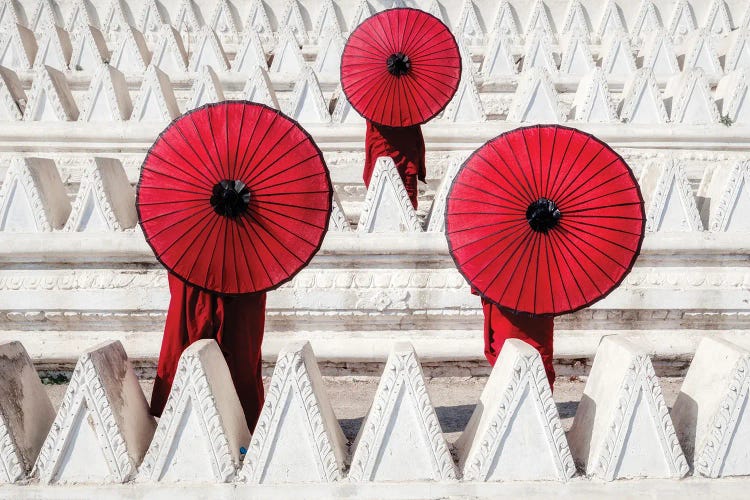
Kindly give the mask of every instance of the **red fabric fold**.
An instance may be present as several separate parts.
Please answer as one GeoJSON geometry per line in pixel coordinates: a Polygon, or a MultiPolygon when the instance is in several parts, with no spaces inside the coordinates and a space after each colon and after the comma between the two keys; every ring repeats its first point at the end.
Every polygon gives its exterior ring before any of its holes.
{"type": "Polygon", "coordinates": [[[482,297],[482,303],[485,319],[484,324],[485,356],[493,367],[506,339],[521,339],[536,349],[540,354],[543,362],[550,387],[554,388],[555,373],[553,362],[553,341],[554,317],[534,317],[515,314],[499,307],[482,297]]]}
{"type": "Polygon", "coordinates": [[[168,277],[171,296],[151,401],[151,411],[154,416],[161,415],[172,385],[180,355],[192,343],[201,339],[216,339],[226,360],[250,430],[254,430],[264,399],[262,372],[261,346],[264,330],[266,293],[222,296],[207,292],[184,282],[170,273],[168,277]]]}
{"type": "Polygon", "coordinates": [[[365,141],[365,164],[363,174],[363,178],[366,188],[369,186],[376,162],[379,157],[388,157],[392,158],[399,173],[414,208],[418,207],[418,180],[425,182],[426,175],[424,139],[419,125],[407,127],[389,127],[376,124],[368,120],[365,141]]]}

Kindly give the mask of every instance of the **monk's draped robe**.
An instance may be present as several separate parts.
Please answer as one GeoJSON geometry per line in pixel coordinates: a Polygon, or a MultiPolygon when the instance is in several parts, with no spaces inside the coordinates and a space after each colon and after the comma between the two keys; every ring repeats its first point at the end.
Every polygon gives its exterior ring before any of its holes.
{"type": "Polygon", "coordinates": [[[425,181],[426,174],[425,159],[425,145],[420,126],[400,127],[388,127],[376,124],[368,120],[365,141],[365,164],[363,172],[363,179],[366,187],[369,187],[370,181],[378,157],[388,157],[392,158],[414,208],[418,207],[418,181],[425,181]]]}
{"type": "Polygon", "coordinates": [[[184,282],[170,273],[168,278],[171,296],[151,401],[151,413],[155,416],[161,416],[175,376],[180,355],[192,343],[201,339],[215,339],[224,355],[251,433],[255,427],[264,399],[262,372],[261,347],[264,331],[266,293],[228,296],[217,295],[200,289],[184,282]]]}

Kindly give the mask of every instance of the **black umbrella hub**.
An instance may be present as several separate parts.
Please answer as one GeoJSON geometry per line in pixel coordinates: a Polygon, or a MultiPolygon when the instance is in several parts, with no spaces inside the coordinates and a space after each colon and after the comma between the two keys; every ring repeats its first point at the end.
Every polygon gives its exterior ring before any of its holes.
{"type": "Polygon", "coordinates": [[[558,225],[562,215],[555,202],[543,197],[541,197],[529,205],[526,212],[526,218],[532,230],[536,232],[546,233],[558,225]]]}
{"type": "Polygon", "coordinates": [[[237,217],[244,213],[249,205],[250,197],[250,190],[242,181],[225,179],[221,181],[213,186],[212,195],[210,199],[210,203],[215,212],[219,215],[231,218],[237,217]]]}
{"type": "Polygon", "coordinates": [[[408,74],[411,68],[411,62],[408,56],[402,52],[396,52],[389,56],[386,62],[388,72],[392,75],[398,77],[408,74]]]}

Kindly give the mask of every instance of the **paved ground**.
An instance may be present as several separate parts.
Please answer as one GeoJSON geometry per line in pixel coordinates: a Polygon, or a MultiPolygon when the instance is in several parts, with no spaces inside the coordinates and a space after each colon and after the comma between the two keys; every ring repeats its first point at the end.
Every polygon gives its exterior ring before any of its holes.
{"type": "MultiPolygon", "coordinates": [[[[453,442],[457,439],[468,421],[472,413],[487,379],[483,377],[462,378],[450,377],[438,377],[427,380],[427,388],[444,432],[448,441],[453,442]]],[[[378,381],[377,377],[356,378],[348,377],[326,377],[325,381],[327,390],[336,414],[347,437],[353,442],[375,394],[378,381]]],[[[581,378],[558,378],[555,385],[554,397],[565,429],[569,429],[586,381],[581,378]]],[[[682,378],[661,378],[660,380],[667,405],[671,407],[682,383],[682,378]]],[[[54,406],[58,408],[68,384],[45,384],[54,406]]],[[[141,385],[148,400],[153,386],[153,380],[142,380],[141,385]]]]}

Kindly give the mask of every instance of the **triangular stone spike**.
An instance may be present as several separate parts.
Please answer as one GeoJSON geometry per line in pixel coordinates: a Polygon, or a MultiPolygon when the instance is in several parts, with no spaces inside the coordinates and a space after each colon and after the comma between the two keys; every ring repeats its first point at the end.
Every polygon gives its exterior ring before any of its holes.
{"type": "Polygon", "coordinates": [[[360,0],[358,3],[351,21],[348,27],[348,31],[351,32],[364,21],[370,17],[375,13],[367,0],[360,0]]]}
{"type": "Polygon", "coordinates": [[[668,115],[659,89],[654,76],[650,70],[641,68],[627,82],[623,91],[623,97],[619,106],[620,119],[628,123],[639,124],[656,124],[668,122],[668,115]]]}
{"type": "Polygon", "coordinates": [[[655,76],[666,77],[670,77],[680,72],[679,64],[676,55],[674,47],[670,39],[663,30],[656,30],[647,36],[644,45],[644,55],[642,67],[651,70],[655,76]]]}
{"type": "Polygon", "coordinates": [[[580,1],[581,0],[570,0],[562,27],[561,32],[563,34],[570,34],[575,33],[587,39],[590,35],[590,31],[585,11],[580,1]]]}
{"type": "Polygon", "coordinates": [[[231,380],[231,375],[218,345],[213,339],[202,339],[191,344],[181,355],[170,394],[150,446],[138,473],[137,482],[228,482],[234,477],[240,462],[240,447],[247,446],[251,437],[240,402],[231,380]]]}
{"type": "Polygon", "coordinates": [[[451,160],[443,177],[433,200],[431,208],[426,220],[426,232],[444,232],[445,228],[445,214],[447,199],[449,193],[456,175],[464,162],[465,158],[451,160]]]}
{"type": "Polygon", "coordinates": [[[527,38],[538,30],[540,30],[548,40],[552,41],[555,37],[554,31],[551,24],[550,18],[548,14],[547,7],[543,0],[534,0],[534,3],[531,9],[528,20],[526,25],[525,34],[527,38]]]}
{"type": "Polygon", "coordinates": [[[745,125],[750,124],[750,103],[749,82],[746,69],[731,72],[722,78],[719,82],[716,92],[716,101],[721,103],[721,112],[723,116],[728,118],[733,123],[741,124],[745,125]]]}
{"type": "Polygon", "coordinates": [[[250,101],[261,103],[279,110],[277,98],[267,72],[264,68],[257,66],[251,74],[243,90],[243,98],[250,101]]]}
{"type": "Polygon", "coordinates": [[[395,343],[386,363],[373,403],[363,423],[355,444],[349,475],[350,481],[391,481],[424,480],[444,481],[456,479],[456,468],[448,448],[438,420],[426,389],[421,366],[412,345],[406,341],[395,343]]]}
{"type": "Polygon", "coordinates": [[[18,121],[22,120],[27,100],[26,94],[20,81],[16,73],[9,69],[0,66],[0,121],[18,121]]]}
{"type": "Polygon", "coordinates": [[[336,191],[334,191],[332,201],[332,210],[329,222],[329,230],[339,232],[351,232],[352,230],[351,226],[342,207],[341,202],[336,191]]]}
{"type": "Polygon", "coordinates": [[[699,344],[672,410],[671,414],[678,437],[687,458],[692,461],[695,472],[707,477],[750,476],[750,464],[747,460],[747,450],[750,445],[748,427],[750,423],[750,411],[748,405],[750,382],[750,352],[721,338],[704,337],[699,344]]]}
{"type": "Polygon", "coordinates": [[[703,26],[705,30],[713,35],[725,35],[733,30],[728,10],[724,0],[713,0],[706,17],[706,21],[703,26]]]}
{"type": "Polygon", "coordinates": [[[631,76],[636,70],[636,63],[628,36],[623,32],[615,32],[605,37],[602,43],[604,50],[601,67],[606,75],[617,77],[624,77],[631,76]]]}
{"type": "Polygon", "coordinates": [[[305,66],[305,62],[297,40],[294,34],[290,29],[285,27],[279,30],[279,39],[275,49],[270,71],[276,73],[283,73],[295,75],[299,74],[305,66]]]}
{"type": "Polygon", "coordinates": [[[476,76],[476,69],[474,65],[472,56],[468,48],[464,42],[462,38],[457,38],[456,42],[461,60],[462,68],[462,73],[471,74],[472,76],[476,76]]]}
{"type": "Polygon", "coordinates": [[[139,16],[137,27],[144,35],[149,36],[149,39],[158,32],[163,24],[167,24],[167,17],[166,12],[160,4],[158,0],[145,0],[139,16]]]}
{"type": "Polygon", "coordinates": [[[310,483],[331,482],[341,480],[343,476],[344,461],[347,453],[346,440],[326,393],[322,377],[309,342],[295,342],[288,345],[280,352],[257,425],[252,436],[241,475],[242,480],[252,483],[310,483]]]}
{"type": "Polygon", "coordinates": [[[232,7],[227,0],[219,0],[216,5],[210,18],[208,25],[216,34],[224,40],[237,40],[239,31],[232,7]]]}
{"type": "Polygon", "coordinates": [[[200,75],[194,82],[192,89],[192,96],[188,106],[188,110],[196,108],[208,103],[214,103],[222,101],[225,99],[221,82],[216,74],[210,66],[203,66],[201,70],[200,75]]]}
{"type": "Polygon", "coordinates": [[[584,75],[589,73],[596,67],[587,41],[583,35],[574,33],[567,35],[565,42],[565,47],[562,53],[560,68],[560,72],[571,75],[584,75]]]}
{"type": "Polygon", "coordinates": [[[67,31],[55,25],[46,29],[39,43],[34,65],[35,67],[46,66],[62,71],[67,70],[72,53],[72,45],[67,31]]]}
{"type": "Polygon", "coordinates": [[[726,55],[724,66],[726,73],[740,69],[750,69],[750,31],[747,29],[738,29],[729,34],[728,39],[729,49],[726,55]]]}
{"type": "Polygon", "coordinates": [[[477,45],[482,43],[484,39],[484,30],[479,20],[475,6],[472,0],[464,0],[460,11],[458,20],[452,31],[458,35],[466,44],[477,45]]]}
{"type": "Polygon", "coordinates": [[[69,14],[67,22],[65,25],[67,31],[71,33],[76,33],[90,26],[99,29],[101,26],[96,9],[93,5],[90,0],[76,0],[69,14]]]}
{"type": "Polygon", "coordinates": [[[0,33],[0,66],[5,67],[17,72],[31,69],[35,59],[37,51],[37,45],[36,40],[32,31],[18,24],[3,27],[0,33]]]}
{"type": "Polygon", "coordinates": [[[256,66],[260,66],[267,70],[268,68],[268,61],[262,43],[261,39],[259,34],[253,30],[247,30],[245,34],[235,57],[232,63],[232,71],[240,73],[250,73],[256,66]]]}
{"type": "Polygon", "coordinates": [[[114,159],[94,157],[83,171],[81,183],[64,231],[75,232],[102,232],[123,231],[134,227],[137,223],[137,216],[135,208],[135,196],[124,169],[119,161],[114,159]]]}
{"type": "Polygon", "coordinates": [[[537,30],[531,33],[527,33],[527,39],[523,61],[523,71],[526,72],[530,69],[535,68],[543,69],[550,73],[555,74],[558,70],[558,64],[548,39],[541,30],[537,30]]]}
{"type": "Polygon", "coordinates": [[[482,64],[482,76],[486,79],[514,76],[518,73],[518,69],[510,48],[510,39],[504,36],[498,35],[492,38],[488,46],[488,49],[482,64]]]}
{"type": "Polygon", "coordinates": [[[0,28],[7,28],[22,23],[16,6],[16,0],[0,0],[0,28]]]}
{"type": "Polygon", "coordinates": [[[748,4],[747,8],[746,8],[738,26],[736,26],[740,29],[750,29],[750,4],[748,4]]]}
{"type": "Polygon", "coordinates": [[[319,50],[315,60],[313,68],[318,75],[338,80],[340,76],[340,70],[341,58],[344,46],[346,42],[342,36],[338,33],[333,33],[324,37],[319,44],[319,50]]]}
{"type": "Polygon", "coordinates": [[[63,24],[59,16],[59,11],[52,0],[38,0],[30,18],[28,26],[33,32],[41,34],[53,26],[62,26],[63,24]]]}
{"type": "Polygon", "coordinates": [[[712,38],[710,34],[702,30],[698,30],[691,35],[687,43],[688,49],[684,57],[683,71],[694,68],[702,68],[707,75],[720,75],[724,73],[712,38]]]}
{"type": "Polygon", "coordinates": [[[305,66],[301,72],[295,84],[288,114],[297,121],[304,124],[313,123],[330,123],[331,117],[327,101],[324,98],[319,85],[317,77],[311,68],[305,66]]]}
{"type": "Polygon", "coordinates": [[[152,64],[168,75],[179,75],[184,73],[187,69],[188,57],[180,34],[170,25],[164,24],[161,29],[160,36],[155,45],[152,60],[152,64]]]}
{"type": "Polygon", "coordinates": [[[198,72],[202,66],[208,65],[219,71],[227,71],[229,68],[229,63],[221,43],[216,34],[210,27],[204,26],[198,34],[196,46],[190,59],[189,66],[189,70],[193,72],[198,72]]]}
{"type": "Polygon", "coordinates": [[[613,33],[626,33],[626,29],[621,10],[617,3],[613,0],[608,0],[602,12],[597,31],[598,36],[602,39],[613,33]]]}
{"type": "Polygon", "coordinates": [[[629,341],[614,334],[603,338],[600,344],[568,437],[570,448],[575,461],[583,468],[586,474],[608,481],[624,478],[646,477],[682,478],[688,471],[688,466],[679,444],[659,383],[648,355],[629,341]]]}
{"type": "Polygon", "coordinates": [[[720,117],[705,75],[701,69],[692,69],[672,77],[668,82],[665,93],[665,102],[671,105],[671,122],[680,123],[698,125],[719,123],[720,117]]]}
{"type": "Polygon", "coordinates": [[[244,25],[246,31],[253,31],[255,32],[264,39],[270,39],[273,37],[273,33],[264,4],[262,0],[250,0],[250,4],[247,16],[244,25]]]}
{"type": "Polygon", "coordinates": [[[291,30],[299,46],[305,45],[308,41],[307,30],[302,17],[298,0],[287,0],[287,1],[282,14],[279,20],[279,25],[291,30]]]}
{"type": "Polygon", "coordinates": [[[335,35],[341,35],[342,30],[339,23],[335,5],[331,0],[324,0],[318,13],[313,30],[314,38],[319,41],[335,35]]]}
{"type": "Polygon", "coordinates": [[[509,339],[505,343],[469,422],[456,443],[460,467],[463,472],[463,479],[468,481],[547,480],[567,481],[576,471],[540,355],[533,347],[518,339],[509,339]]]}
{"type": "Polygon", "coordinates": [[[170,122],[181,114],[171,84],[167,75],[151,64],[146,71],[136,100],[134,104],[131,121],[148,122],[170,122]]]}
{"type": "Polygon", "coordinates": [[[400,232],[422,232],[422,227],[399,174],[392,159],[388,157],[381,157],[377,159],[365,199],[363,203],[357,230],[364,233],[400,232]]]}
{"type": "Polygon", "coordinates": [[[463,72],[457,91],[447,106],[443,114],[442,119],[452,122],[482,122],[487,120],[475,81],[470,72],[463,72]]]}
{"type": "Polygon", "coordinates": [[[652,0],[641,0],[640,6],[634,22],[630,31],[630,34],[633,39],[637,41],[642,41],[647,34],[663,27],[658,13],[652,0]]]}
{"type": "Polygon", "coordinates": [[[687,0],[679,0],[676,4],[672,14],[668,30],[669,35],[676,42],[680,42],[693,31],[697,29],[697,25],[692,7],[687,0]]]}
{"type": "Polygon", "coordinates": [[[120,341],[108,341],[84,352],[78,361],[51,430],[42,447],[35,468],[42,484],[59,483],[100,483],[107,482],[122,483],[127,481],[134,475],[154,433],[155,423],[137,378],[120,341]]]}
{"type": "Polygon", "coordinates": [[[188,34],[198,32],[203,25],[202,18],[199,17],[193,0],[182,0],[175,16],[173,25],[180,34],[184,32],[188,34]]]}
{"type": "Polygon", "coordinates": [[[117,39],[124,34],[129,27],[135,25],[135,21],[128,5],[121,0],[111,0],[102,21],[102,31],[106,33],[113,39],[117,39]]]}
{"type": "Polygon", "coordinates": [[[703,231],[703,223],[697,208],[695,196],[689,182],[683,166],[678,160],[669,160],[667,164],[661,168],[649,165],[642,175],[641,185],[646,206],[646,231],[653,232],[680,232],[703,231]]]}
{"type": "Polygon", "coordinates": [[[392,0],[389,6],[387,1],[386,3],[387,7],[385,8],[390,9],[403,8],[407,8],[406,1],[407,0],[392,0]]]}
{"type": "Polygon", "coordinates": [[[550,77],[546,71],[536,68],[532,68],[523,74],[516,91],[506,120],[515,122],[550,123],[564,122],[566,117],[560,108],[558,96],[550,77]]]}
{"type": "Polygon", "coordinates": [[[128,26],[124,26],[122,30],[119,41],[110,61],[110,64],[125,74],[142,74],[145,70],[151,59],[151,55],[148,49],[143,33],[128,26]]]}
{"type": "Polygon", "coordinates": [[[490,32],[493,36],[499,36],[516,39],[520,36],[518,26],[512,6],[508,0],[502,0],[499,6],[492,25],[490,32]]]}
{"type": "Polygon", "coordinates": [[[365,122],[364,118],[352,107],[340,86],[335,90],[334,97],[336,101],[332,115],[332,121],[335,123],[350,124],[364,124],[365,122]]]}
{"type": "Polygon", "coordinates": [[[62,228],[70,214],[71,206],[57,168],[52,160],[37,158],[15,158],[8,169],[3,184],[0,188],[0,231],[13,232],[47,232],[62,228]]]}
{"type": "Polygon", "coordinates": [[[12,483],[26,478],[36,460],[45,438],[55,418],[55,411],[26,351],[19,341],[0,342],[0,370],[3,382],[0,387],[0,483],[12,483]]]}
{"type": "Polygon", "coordinates": [[[92,80],[86,98],[85,104],[79,117],[79,121],[94,122],[117,122],[129,120],[133,107],[124,75],[117,69],[109,65],[100,63],[99,69],[92,80]]]}
{"type": "Polygon", "coordinates": [[[591,123],[609,123],[618,121],[617,115],[611,95],[607,83],[606,78],[600,68],[597,68],[587,75],[581,78],[574,99],[574,105],[575,111],[574,116],[576,121],[591,123]]]}
{"type": "Polygon", "coordinates": [[[29,121],[76,121],[79,113],[70,89],[63,73],[47,66],[37,68],[29,95],[29,100],[25,109],[24,120],[29,121]]]}
{"type": "Polygon", "coordinates": [[[103,34],[100,30],[92,26],[88,25],[79,30],[74,38],[72,49],[72,55],[70,61],[70,68],[75,71],[80,71],[93,72],[105,61],[109,61],[110,57],[109,51],[103,34]]]}
{"type": "Polygon", "coordinates": [[[750,219],[745,215],[750,207],[750,161],[741,161],[736,163],[728,175],[714,175],[711,181],[713,190],[711,198],[715,202],[711,204],[710,227],[711,232],[740,232],[745,233],[750,232],[750,219]]]}
{"type": "Polygon", "coordinates": [[[431,0],[427,6],[424,10],[440,20],[445,24],[446,22],[446,17],[444,11],[443,13],[443,8],[438,0],[431,0]]]}

